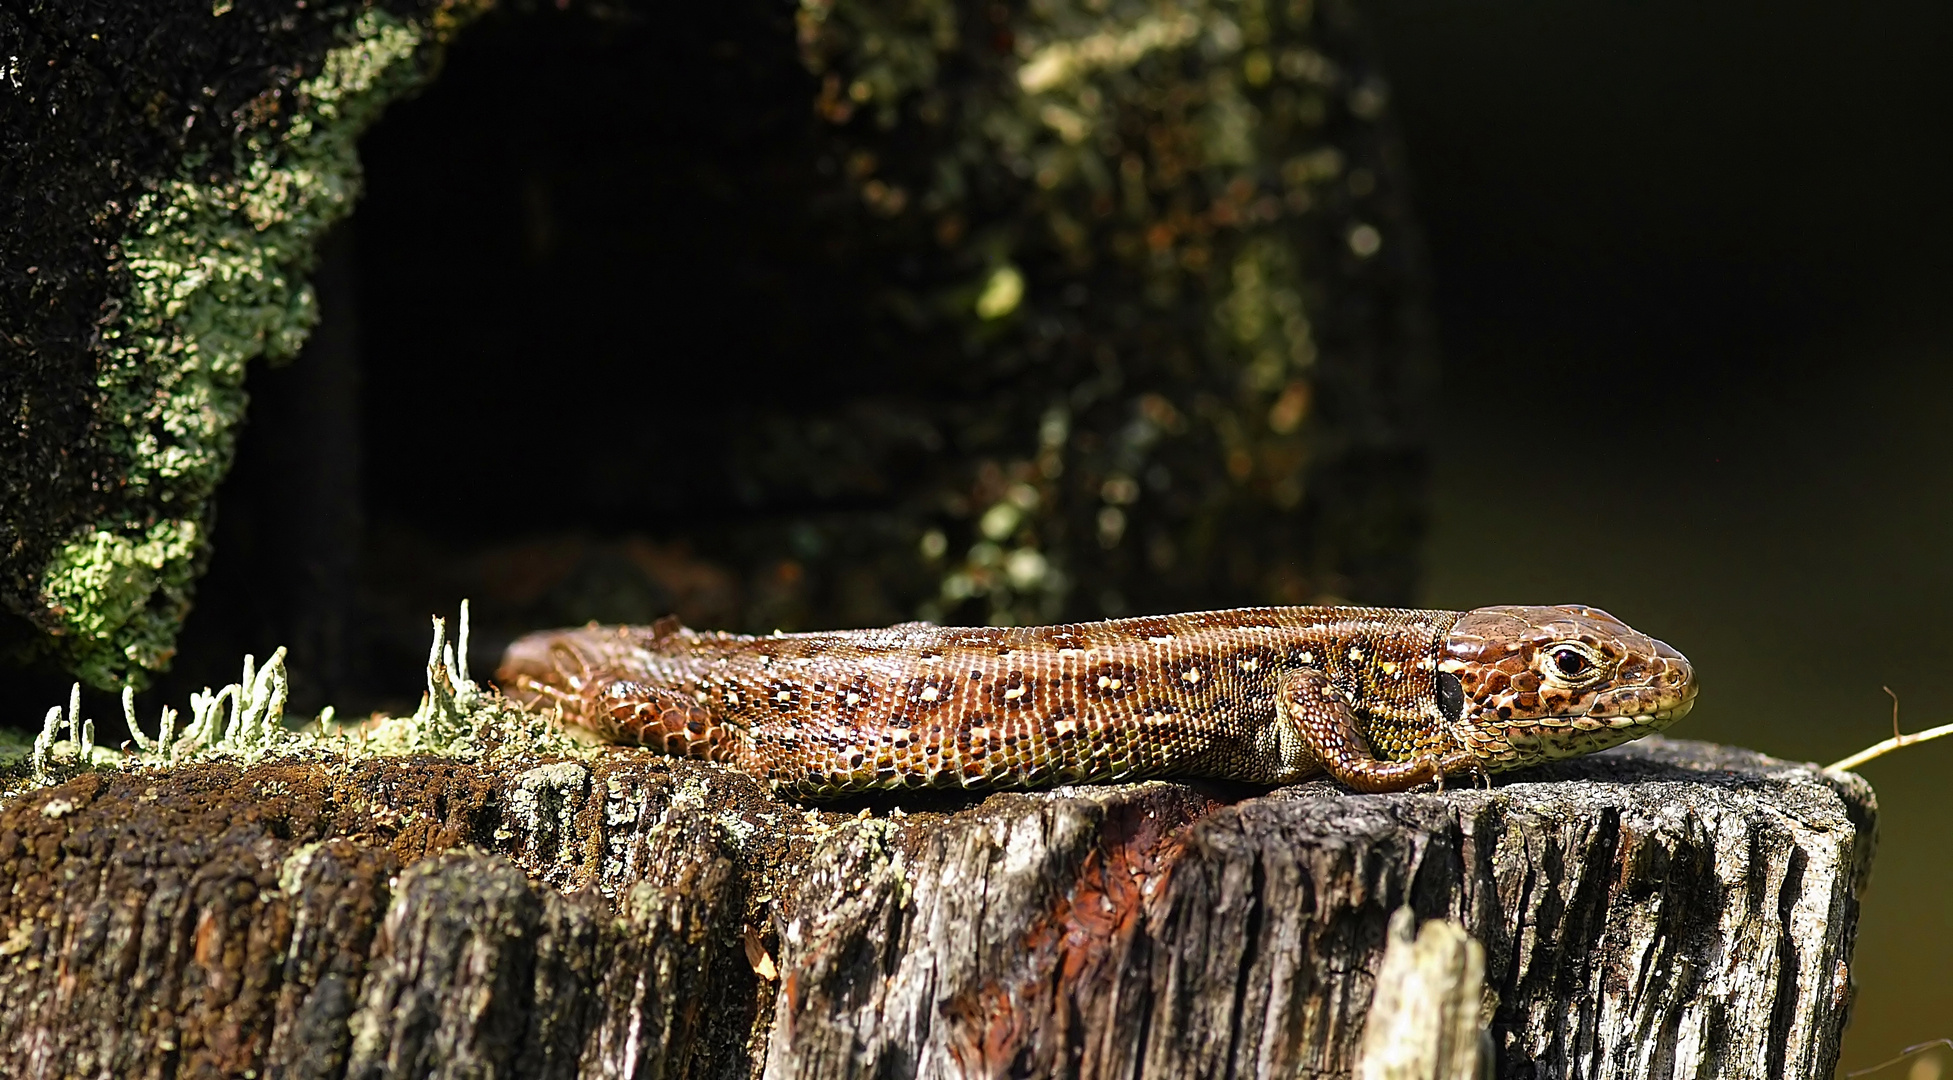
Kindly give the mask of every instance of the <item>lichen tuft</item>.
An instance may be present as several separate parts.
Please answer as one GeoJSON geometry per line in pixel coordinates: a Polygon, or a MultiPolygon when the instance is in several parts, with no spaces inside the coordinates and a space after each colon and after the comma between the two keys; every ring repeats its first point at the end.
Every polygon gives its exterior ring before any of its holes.
{"type": "MultiPolygon", "coordinates": [[[[471,680],[465,661],[469,605],[462,603],[459,642],[448,643],[445,619],[433,618],[433,638],[426,673],[427,691],[415,713],[402,717],[377,716],[361,724],[337,725],[330,706],[302,730],[288,725],[284,715],[288,685],[284,647],[277,648],[261,667],[247,654],[239,682],[193,693],[186,721],[179,730],[176,710],[163,707],[156,736],[146,734],[135,715],[133,687],[124,687],[122,705],[129,738],[120,748],[96,745],[96,723],[80,712],[80,683],[75,684],[67,706],[48,709],[41,734],[31,746],[15,747],[0,738],[0,801],[92,769],[171,767],[218,760],[250,764],[273,758],[334,758],[352,760],[424,754],[483,761],[547,758],[588,759],[602,749],[568,734],[551,713],[530,710],[471,680]]],[[[583,766],[567,763],[557,776],[570,776],[583,766]]]]}

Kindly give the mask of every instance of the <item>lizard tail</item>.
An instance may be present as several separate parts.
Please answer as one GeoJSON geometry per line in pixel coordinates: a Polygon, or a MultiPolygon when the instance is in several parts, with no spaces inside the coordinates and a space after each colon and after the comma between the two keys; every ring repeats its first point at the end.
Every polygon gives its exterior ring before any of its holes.
{"type": "Polygon", "coordinates": [[[563,724],[610,743],[643,746],[669,755],[747,766],[750,746],[744,729],[729,724],[683,690],[653,685],[631,670],[644,645],[674,631],[662,623],[651,628],[598,627],[532,633],[509,645],[495,677],[509,697],[527,706],[559,709],[563,724]]]}

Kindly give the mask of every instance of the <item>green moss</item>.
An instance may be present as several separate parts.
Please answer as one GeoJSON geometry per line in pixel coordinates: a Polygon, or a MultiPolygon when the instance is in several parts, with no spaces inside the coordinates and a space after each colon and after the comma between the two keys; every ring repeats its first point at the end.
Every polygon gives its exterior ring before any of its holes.
{"type": "Polygon", "coordinates": [[[166,665],[207,553],[209,503],[232,458],[235,426],[244,414],[244,367],[254,357],[284,358],[296,354],[317,318],[312,292],[304,279],[323,231],[349,211],[361,183],[355,140],[386,104],[418,86],[425,74],[416,56],[433,35],[430,30],[369,9],[347,29],[347,43],[327,53],[318,75],[299,86],[295,113],[281,129],[267,127],[241,136],[230,176],[212,181],[202,159],[185,162],[175,181],[141,197],[120,247],[132,285],[104,332],[105,354],[98,375],[102,423],[113,453],[121,462],[122,510],[65,545],[40,575],[61,658],[78,676],[98,687],[118,686],[166,665]]]}

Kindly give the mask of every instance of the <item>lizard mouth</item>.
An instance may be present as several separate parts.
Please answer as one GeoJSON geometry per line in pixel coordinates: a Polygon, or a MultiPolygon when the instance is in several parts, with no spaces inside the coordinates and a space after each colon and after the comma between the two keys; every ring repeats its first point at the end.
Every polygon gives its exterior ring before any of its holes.
{"type": "Polygon", "coordinates": [[[1692,670],[1680,655],[1658,655],[1640,670],[1629,673],[1633,681],[1601,692],[1581,711],[1557,715],[1488,717],[1483,730],[1467,734],[1467,742],[1483,757],[1510,767],[1583,755],[1615,746],[1665,729],[1691,712],[1698,693],[1692,670]]]}
{"type": "Polygon", "coordinates": [[[538,698],[545,696],[539,687],[552,687],[573,692],[581,690],[582,677],[591,665],[565,633],[546,632],[526,635],[507,646],[496,674],[496,679],[512,697],[538,698]]]}
{"type": "MultiPolygon", "coordinates": [[[[1694,694],[1678,703],[1669,707],[1637,712],[1604,712],[1597,710],[1582,718],[1564,717],[1564,723],[1574,726],[1583,726],[1573,723],[1579,719],[1587,719],[1598,722],[1600,726],[1617,729],[1633,727],[1658,728],[1682,719],[1691,711],[1695,702],[1694,694]]],[[[1555,718],[1543,718],[1549,721],[1555,718]]]]}
{"type": "Polygon", "coordinates": [[[1572,757],[1603,750],[1663,730],[1692,711],[1696,696],[1692,684],[1685,684],[1684,693],[1657,700],[1633,695],[1644,687],[1631,687],[1618,691],[1613,710],[1600,703],[1585,715],[1508,719],[1492,734],[1472,736],[1476,750],[1486,757],[1516,765],[1572,757]]]}
{"type": "Polygon", "coordinates": [[[1673,706],[1642,712],[1611,713],[1597,710],[1581,715],[1528,717],[1515,717],[1497,721],[1501,726],[1509,728],[1567,728],[1575,730],[1594,731],[1609,729],[1617,730],[1641,728],[1655,730],[1682,719],[1692,710],[1695,701],[1693,696],[1673,706]]]}
{"type": "Polygon", "coordinates": [[[1596,696],[1586,714],[1590,718],[1601,720],[1611,727],[1625,726],[1621,721],[1629,721],[1645,727],[1665,726],[1685,717],[1693,708],[1698,692],[1692,671],[1685,660],[1662,657],[1654,670],[1625,685],[1606,690],[1596,696]]]}

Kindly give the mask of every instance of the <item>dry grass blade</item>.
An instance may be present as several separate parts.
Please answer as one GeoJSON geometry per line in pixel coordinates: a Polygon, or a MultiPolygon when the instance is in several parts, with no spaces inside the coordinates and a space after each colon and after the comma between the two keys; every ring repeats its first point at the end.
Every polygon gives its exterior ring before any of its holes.
{"type": "Polygon", "coordinates": [[[1900,732],[1898,717],[1899,702],[1896,693],[1888,687],[1881,687],[1893,699],[1893,737],[1873,745],[1827,766],[1828,771],[1847,771],[1899,748],[1953,734],[1953,724],[1948,724],[1907,735],[1900,732]]]}
{"type": "MultiPolygon", "coordinates": [[[[1879,1064],[1844,1074],[1848,1080],[1882,1070],[1924,1050],[1943,1045],[1953,1050],[1953,1039],[1941,1038],[1907,1047],[1898,1055],[1879,1064]]],[[[1936,1071],[1933,1075],[1938,1075],[1936,1071]]]]}

